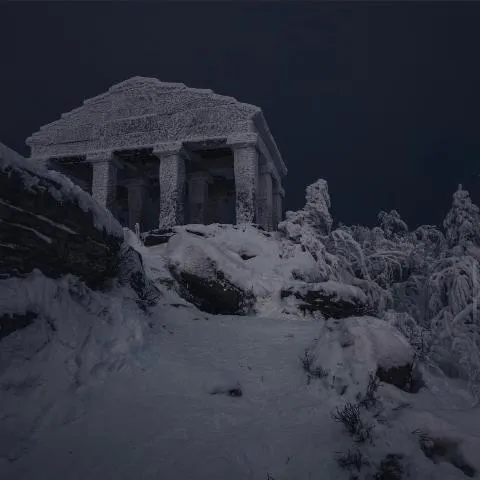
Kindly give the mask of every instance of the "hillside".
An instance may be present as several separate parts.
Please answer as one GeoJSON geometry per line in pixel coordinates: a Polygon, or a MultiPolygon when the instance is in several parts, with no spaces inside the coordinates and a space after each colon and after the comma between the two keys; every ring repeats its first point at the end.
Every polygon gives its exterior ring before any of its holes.
{"type": "MultiPolygon", "coordinates": [[[[93,265],[54,252],[47,258],[31,256],[35,269],[4,269],[0,284],[0,478],[5,479],[229,479],[455,479],[479,477],[480,421],[477,392],[479,365],[477,298],[478,211],[462,188],[456,193],[443,230],[426,225],[411,233],[397,212],[380,213],[378,228],[333,226],[327,182],[320,180],[307,187],[305,208],[287,214],[277,233],[264,232],[254,226],[187,225],[164,232],[151,232],[140,239],[126,229],[122,244],[117,223],[95,203],[81,210],[91,219],[88,238],[97,238],[94,229],[119,241],[118,248],[110,245],[93,265]],[[48,266],[70,258],[69,273],[48,266]],[[95,282],[89,282],[89,268],[96,269],[95,282]],[[109,268],[97,268],[102,259],[109,268]]],[[[15,223],[5,212],[22,207],[25,196],[1,196],[2,202],[0,238],[7,223],[35,230],[41,237],[52,224],[63,225],[58,211],[36,212],[35,227],[24,219],[15,223]]],[[[29,163],[20,158],[6,161],[4,154],[0,168],[3,178],[29,178],[29,163]]],[[[16,255],[1,258],[0,266],[21,265],[16,255]]],[[[20,232],[9,248],[16,251],[23,244],[20,232]]],[[[45,190],[31,192],[32,181],[23,187],[33,195],[46,195],[45,190]]],[[[68,190],[74,206],[83,194],[68,190]]],[[[53,182],[52,174],[42,171],[34,174],[53,182]]]]}

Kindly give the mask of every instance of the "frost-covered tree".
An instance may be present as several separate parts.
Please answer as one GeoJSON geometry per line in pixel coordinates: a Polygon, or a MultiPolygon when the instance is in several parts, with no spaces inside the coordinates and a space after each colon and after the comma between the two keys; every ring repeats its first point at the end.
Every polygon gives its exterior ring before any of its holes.
{"type": "Polygon", "coordinates": [[[279,225],[279,229],[289,241],[314,258],[316,273],[312,276],[300,275],[305,281],[319,281],[334,279],[360,287],[367,295],[372,313],[396,325],[409,339],[420,358],[434,366],[446,376],[467,379],[471,385],[480,384],[480,314],[478,306],[480,302],[480,217],[479,210],[472,202],[467,192],[461,188],[455,193],[452,206],[444,222],[445,234],[434,225],[423,225],[411,232],[396,210],[379,212],[379,225],[372,228],[340,225],[333,231],[327,182],[322,179],[307,187],[305,207],[295,212],[287,212],[286,220],[279,225]]]}
{"type": "Polygon", "coordinates": [[[297,211],[290,211],[286,212],[286,220],[279,225],[280,230],[284,229],[290,224],[307,226],[314,230],[319,236],[327,235],[330,233],[333,222],[329,209],[331,205],[327,182],[323,179],[318,179],[316,182],[306,187],[305,202],[305,206],[301,209],[297,211]]]}
{"type": "MultiPolygon", "coordinates": [[[[331,205],[327,181],[320,179],[306,187],[305,206],[297,211],[286,211],[285,220],[279,223],[278,230],[290,242],[294,242],[305,252],[311,255],[315,263],[315,270],[307,275],[298,272],[297,277],[309,281],[323,281],[331,279],[339,280],[348,275],[338,258],[327,251],[324,243],[331,230],[333,222],[329,209],[331,205]]],[[[292,256],[296,250],[290,245],[284,245],[284,253],[292,256]]]]}
{"type": "Polygon", "coordinates": [[[323,235],[327,235],[330,233],[333,222],[330,212],[331,203],[327,184],[326,180],[320,179],[306,188],[306,203],[304,209],[314,228],[323,235]]]}
{"type": "Polygon", "coordinates": [[[382,211],[378,214],[378,218],[381,227],[385,234],[387,238],[391,238],[395,235],[399,235],[404,234],[408,232],[408,227],[406,223],[402,220],[399,213],[395,210],[391,210],[389,213],[382,211]]]}
{"type": "Polygon", "coordinates": [[[456,192],[454,193],[452,206],[445,218],[443,224],[445,230],[447,242],[450,248],[457,246],[464,247],[470,242],[480,246],[480,221],[479,208],[473,203],[467,190],[464,189],[460,183],[456,192]]]}

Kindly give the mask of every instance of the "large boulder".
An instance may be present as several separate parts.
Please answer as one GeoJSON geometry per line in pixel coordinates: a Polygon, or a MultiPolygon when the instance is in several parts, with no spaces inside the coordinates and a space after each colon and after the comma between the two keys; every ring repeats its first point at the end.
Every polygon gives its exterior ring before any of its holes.
{"type": "Polygon", "coordinates": [[[153,230],[142,234],[143,243],[146,247],[159,245],[167,243],[169,240],[175,233],[173,229],[159,229],[153,230]]]}
{"type": "Polygon", "coordinates": [[[377,317],[364,317],[352,317],[340,320],[331,319],[326,322],[314,343],[305,352],[306,363],[309,373],[321,372],[321,376],[324,382],[347,399],[353,401],[364,395],[367,391],[371,378],[376,376],[380,381],[392,384],[401,389],[409,392],[413,391],[414,371],[413,373],[414,354],[413,350],[404,336],[395,327],[377,317]]]}
{"type": "Polygon", "coordinates": [[[281,298],[293,297],[299,301],[299,308],[304,312],[312,313],[318,311],[328,318],[343,318],[351,316],[360,316],[365,314],[368,310],[367,297],[363,291],[359,288],[351,285],[347,285],[333,281],[314,283],[308,283],[299,281],[281,290],[281,298]]]}
{"type": "Polygon", "coordinates": [[[222,250],[207,240],[187,232],[181,232],[171,238],[167,246],[167,255],[168,267],[179,287],[179,292],[182,297],[204,311],[214,314],[246,314],[252,311],[255,300],[255,297],[248,283],[251,278],[251,272],[244,264],[242,259],[232,252],[222,250]]]}
{"type": "Polygon", "coordinates": [[[93,200],[91,196],[75,185],[66,177],[25,159],[0,143],[0,278],[28,275],[33,269],[38,269],[48,276],[55,278],[69,273],[77,276],[91,287],[98,287],[107,279],[116,275],[118,267],[118,257],[123,240],[123,231],[121,226],[113,217],[110,212],[93,200]]]}

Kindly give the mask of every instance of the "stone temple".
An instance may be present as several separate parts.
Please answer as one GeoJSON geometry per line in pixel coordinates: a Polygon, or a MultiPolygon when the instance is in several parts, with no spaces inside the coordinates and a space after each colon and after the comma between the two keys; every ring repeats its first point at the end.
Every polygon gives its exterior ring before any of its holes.
{"type": "Polygon", "coordinates": [[[227,223],[232,224],[255,223],[267,230],[275,229],[282,216],[282,202],[284,195],[282,180],[287,170],[260,108],[215,93],[210,90],[189,88],[180,83],[165,83],[153,78],[134,77],[111,87],[106,93],[84,101],[82,106],[62,115],[60,119],[42,127],[26,141],[31,150],[31,158],[46,163],[50,168],[64,173],[109,209],[122,224],[132,228],[138,223],[142,231],[190,223],[227,223]]]}

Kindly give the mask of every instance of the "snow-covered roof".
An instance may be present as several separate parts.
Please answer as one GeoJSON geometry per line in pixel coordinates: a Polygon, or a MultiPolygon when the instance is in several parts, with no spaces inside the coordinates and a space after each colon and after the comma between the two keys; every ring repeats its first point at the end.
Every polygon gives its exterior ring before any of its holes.
{"type": "Polygon", "coordinates": [[[277,147],[259,107],[239,102],[234,98],[215,94],[212,90],[190,88],[182,83],[172,83],[162,82],[157,79],[136,76],[111,87],[105,93],[84,101],[82,106],[62,115],[60,119],[44,126],[25,141],[31,148],[32,158],[46,158],[85,155],[86,153],[111,150],[146,148],[167,142],[224,139],[238,134],[255,133],[261,137],[278,169],[283,175],[287,171],[277,147]]]}

